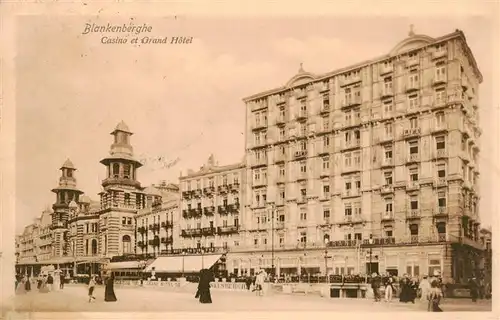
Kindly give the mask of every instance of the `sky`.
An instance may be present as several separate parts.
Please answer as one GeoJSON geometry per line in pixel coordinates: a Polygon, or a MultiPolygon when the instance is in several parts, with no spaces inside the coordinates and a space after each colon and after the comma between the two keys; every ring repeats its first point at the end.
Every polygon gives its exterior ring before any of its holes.
{"type": "Polygon", "coordinates": [[[241,99],[255,93],[281,86],[296,74],[301,62],[306,71],[320,74],[386,54],[399,42],[405,39],[412,23],[416,33],[437,37],[459,29],[463,30],[484,78],[480,91],[480,115],[483,132],[481,162],[481,218],[484,225],[490,225],[494,202],[491,184],[498,180],[498,154],[497,131],[498,106],[491,105],[499,93],[493,92],[493,47],[499,44],[493,41],[493,21],[482,16],[430,19],[421,17],[376,17],[258,18],[242,18],[234,19],[193,17],[163,18],[133,18],[132,23],[151,25],[153,36],[194,36],[193,44],[176,46],[156,44],[138,46],[100,43],[101,34],[82,35],[85,23],[112,24],[129,23],[130,19],[98,17],[29,16],[18,19],[16,69],[16,230],[18,233],[56,199],[50,190],[58,185],[59,168],[68,157],[78,169],[76,175],[78,186],[95,201],[106,169],[98,162],[108,154],[112,139],[109,134],[122,119],[134,133],[131,141],[137,158],[148,160],[138,172],[138,178],[144,186],[163,180],[177,182],[180,172],[199,168],[212,152],[221,165],[241,161],[244,153],[245,106],[241,99]],[[178,160],[171,168],[164,168],[157,162],[150,160],[160,156],[167,162],[178,160]]]}

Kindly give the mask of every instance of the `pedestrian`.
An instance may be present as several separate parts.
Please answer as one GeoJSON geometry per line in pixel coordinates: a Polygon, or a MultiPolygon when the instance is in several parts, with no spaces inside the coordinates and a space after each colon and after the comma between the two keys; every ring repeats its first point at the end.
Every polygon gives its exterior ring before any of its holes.
{"type": "Polygon", "coordinates": [[[262,268],[258,273],[255,280],[255,286],[254,291],[257,291],[257,295],[262,296],[263,294],[263,288],[267,275],[266,273],[262,268]]]}
{"type": "Polygon", "coordinates": [[[41,293],[48,293],[49,291],[48,285],[47,282],[48,280],[46,275],[43,275],[40,286],[39,291],[41,293]]]}
{"type": "Polygon", "coordinates": [[[16,295],[20,295],[25,294],[27,293],[26,288],[26,281],[27,279],[25,275],[19,282],[18,282],[15,293],[16,295]]]}
{"type": "Polygon", "coordinates": [[[422,280],[421,280],[419,285],[420,295],[421,295],[420,298],[421,301],[426,302],[428,298],[429,291],[431,287],[429,280],[427,275],[424,275],[422,280]]]}
{"type": "Polygon", "coordinates": [[[475,277],[472,277],[469,281],[469,288],[472,300],[472,302],[477,302],[479,287],[477,281],[475,277]]]}
{"type": "Polygon", "coordinates": [[[433,280],[430,285],[431,285],[431,287],[427,296],[428,302],[428,311],[431,312],[440,312],[444,311],[440,308],[440,302],[443,296],[442,291],[437,280],[433,280]]]}
{"type": "Polygon", "coordinates": [[[399,301],[405,303],[410,302],[411,300],[411,293],[410,280],[407,274],[404,274],[402,279],[400,281],[400,288],[399,301]]]}
{"type": "Polygon", "coordinates": [[[205,304],[211,304],[212,302],[210,288],[210,283],[215,280],[214,279],[214,275],[210,270],[206,269],[201,269],[200,272],[199,277],[199,281],[195,298],[198,298],[200,303],[205,304]]]}
{"type": "Polygon", "coordinates": [[[377,302],[379,302],[381,298],[380,291],[381,284],[381,280],[377,273],[373,273],[372,276],[371,282],[371,286],[373,291],[374,300],[377,302]]]}
{"type": "Polygon", "coordinates": [[[112,272],[110,272],[106,280],[105,289],[105,294],[104,301],[109,302],[113,302],[117,301],[116,294],[115,296],[114,289],[114,276],[112,272]]]}
{"type": "Polygon", "coordinates": [[[54,288],[53,287],[54,279],[52,275],[50,273],[47,278],[47,283],[49,291],[53,291],[54,288]]]}
{"type": "Polygon", "coordinates": [[[25,290],[28,292],[32,291],[31,290],[31,279],[28,275],[27,278],[27,279],[25,283],[25,290]]]}
{"type": "Polygon", "coordinates": [[[245,280],[246,286],[248,291],[250,291],[252,283],[253,282],[251,277],[248,275],[246,275],[245,280]]]}
{"type": "Polygon", "coordinates": [[[88,289],[89,303],[93,300],[91,299],[95,299],[95,297],[93,295],[96,284],[95,278],[96,277],[92,276],[89,281],[88,289]]]}
{"type": "Polygon", "coordinates": [[[417,293],[419,286],[418,282],[415,277],[410,282],[410,286],[409,284],[410,290],[410,298],[409,302],[410,301],[414,304],[417,297],[417,293]]]}
{"type": "Polygon", "coordinates": [[[394,285],[393,279],[391,275],[389,275],[386,280],[385,287],[385,302],[389,302],[392,300],[393,294],[395,289],[393,285],[394,285]]]}
{"type": "Polygon", "coordinates": [[[64,287],[65,277],[63,273],[61,271],[59,278],[60,276],[60,289],[64,289],[64,287]]]}

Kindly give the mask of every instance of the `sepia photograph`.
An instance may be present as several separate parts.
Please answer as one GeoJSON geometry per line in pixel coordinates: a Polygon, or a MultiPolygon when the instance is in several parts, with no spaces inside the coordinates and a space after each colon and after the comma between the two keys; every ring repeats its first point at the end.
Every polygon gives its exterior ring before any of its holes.
{"type": "Polygon", "coordinates": [[[498,91],[494,88],[497,21],[489,16],[339,16],[219,17],[172,14],[160,16],[90,15],[27,15],[15,17],[15,174],[15,207],[12,227],[2,223],[2,232],[12,231],[14,263],[2,262],[2,313],[49,312],[221,312],[250,311],[399,312],[492,312],[493,278],[492,240],[497,191],[492,187],[498,179],[498,91]]]}

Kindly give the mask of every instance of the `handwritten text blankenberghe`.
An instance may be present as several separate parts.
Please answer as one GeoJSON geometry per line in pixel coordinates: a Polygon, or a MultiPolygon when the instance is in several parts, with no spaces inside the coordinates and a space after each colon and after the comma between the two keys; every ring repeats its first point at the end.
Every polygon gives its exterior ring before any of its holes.
{"type": "Polygon", "coordinates": [[[142,36],[143,33],[151,33],[153,29],[152,26],[146,24],[136,25],[134,23],[115,25],[108,23],[105,25],[101,25],[86,23],[82,34],[84,35],[92,33],[115,33],[115,35],[106,36],[106,35],[101,37],[100,42],[103,44],[150,44],[154,43],[163,44],[189,44],[193,42],[193,37],[182,36],[164,37],[160,37],[142,36]]]}

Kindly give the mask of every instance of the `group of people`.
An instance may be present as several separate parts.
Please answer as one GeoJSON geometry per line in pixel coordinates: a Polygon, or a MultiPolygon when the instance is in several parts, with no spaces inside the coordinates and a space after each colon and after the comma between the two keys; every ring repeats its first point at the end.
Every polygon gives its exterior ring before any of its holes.
{"type": "MultiPolygon", "coordinates": [[[[54,276],[51,274],[41,274],[35,279],[34,279],[28,275],[16,275],[15,291],[17,295],[25,294],[31,291],[32,285],[36,284],[37,290],[41,293],[47,293],[54,290],[54,276]]],[[[64,289],[64,277],[62,274],[60,277],[60,289],[64,289]]]]}
{"type": "MultiPolygon", "coordinates": [[[[439,312],[443,310],[439,307],[442,297],[443,299],[442,282],[441,277],[433,277],[429,280],[426,274],[420,282],[416,278],[411,279],[406,273],[399,281],[399,301],[403,303],[413,302],[414,304],[420,293],[420,300],[428,303],[428,311],[435,312],[439,312]]],[[[391,276],[382,277],[375,273],[371,276],[371,285],[373,292],[375,301],[381,301],[382,297],[381,287],[384,286],[384,300],[387,302],[391,301],[396,292],[395,283],[395,279],[391,276]]]]}
{"type": "MultiPolygon", "coordinates": [[[[114,290],[114,277],[113,273],[109,273],[106,278],[105,281],[104,302],[116,302],[117,300],[114,290]]],[[[88,301],[89,303],[96,299],[94,295],[95,288],[97,284],[97,276],[95,275],[91,275],[88,285],[88,301]]]]}

